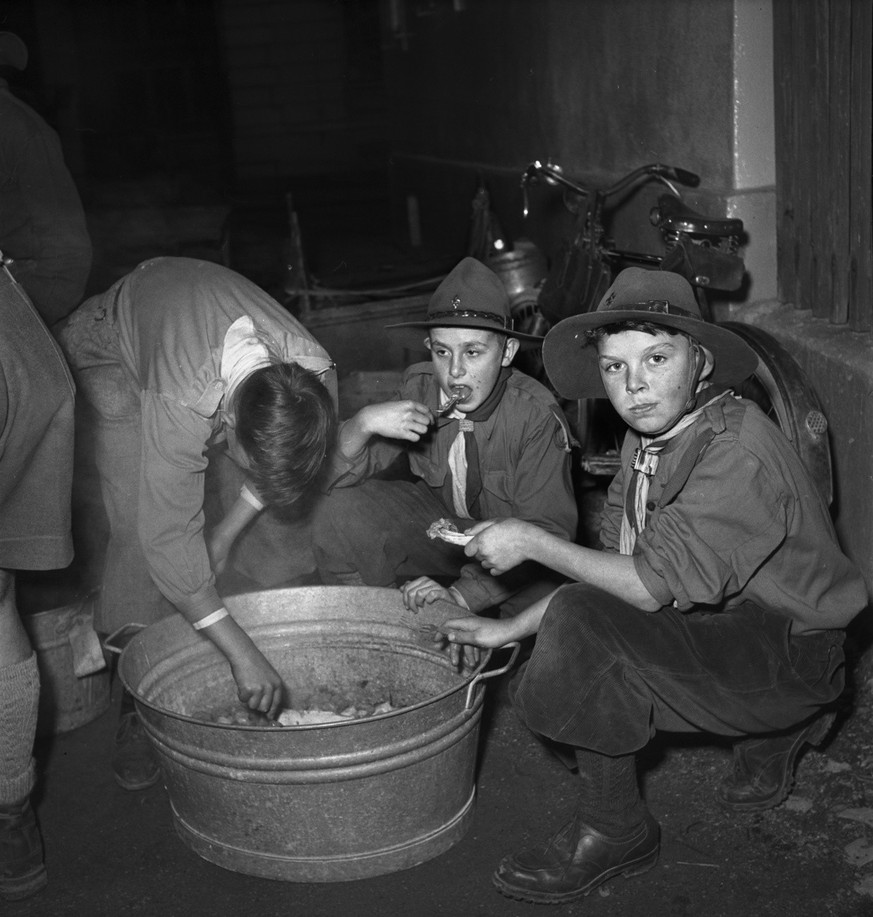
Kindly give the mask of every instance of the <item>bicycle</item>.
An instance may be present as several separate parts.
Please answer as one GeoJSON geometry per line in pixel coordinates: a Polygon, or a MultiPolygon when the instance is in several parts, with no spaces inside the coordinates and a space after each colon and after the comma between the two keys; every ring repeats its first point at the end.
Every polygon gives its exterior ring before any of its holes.
{"type": "MultiPolygon", "coordinates": [[[[705,318],[713,320],[707,290],[737,291],[745,279],[745,266],[739,251],[745,233],[741,219],[712,219],[692,209],[683,199],[679,185],[698,187],[699,176],[687,170],[658,163],[643,165],[605,187],[587,187],[567,177],[559,165],[534,161],[522,172],[523,216],[529,217],[529,186],[538,180],[563,189],[565,206],[574,216],[574,225],[538,290],[534,304],[516,317],[521,330],[542,334],[565,317],[594,309],[619,271],[631,265],[679,273],[691,283],[705,318]],[[637,252],[618,248],[605,230],[612,202],[651,180],[666,186],[648,216],[663,240],[663,253],[637,252]]],[[[736,389],[737,394],[755,401],[791,440],[830,506],[833,498],[832,466],[827,434],[827,422],[816,394],[796,360],[771,335],[755,326],[733,321],[722,323],[745,340],[759,356],[757,372],[736,389]]],[[[625,428],[615,411],[603,400],[591,400],[563,406],[580,445],[580,469],[592,475],[614,475],[619,469],[619,451],[625,428]]]]}

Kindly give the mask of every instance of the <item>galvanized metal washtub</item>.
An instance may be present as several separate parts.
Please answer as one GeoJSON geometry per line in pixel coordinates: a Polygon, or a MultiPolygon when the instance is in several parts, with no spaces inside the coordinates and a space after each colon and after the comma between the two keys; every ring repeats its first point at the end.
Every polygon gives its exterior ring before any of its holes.
{"type": "Polygon", "coordinates": [[[285,679],[291,693],[322,684],[360,689],[363,682],[387,690],[398,709],[376,716],[309,726],[226,726],[202,718],[198,710],[235,703],[235,688],[228,664],[212,644],[177,615],[149,626],[132,638],[121,653],[119,672],[158,753],[178,835],[199,856],[230,870],[273,879],[307,882],[331,882],[364,878],[414,866],[445,851],[464,836],[474,811],[476,755],[486,679],[509,670],[518,648],[503,668],[485,671],[491,653],[484,651],[474,665],[458,670],[432,641],[433,627],[458,614],[457,606],[438,602],[417,614],[406,611],[396,589],[339,586],[280,589],[227,598],[228,608],[285,679]]]}

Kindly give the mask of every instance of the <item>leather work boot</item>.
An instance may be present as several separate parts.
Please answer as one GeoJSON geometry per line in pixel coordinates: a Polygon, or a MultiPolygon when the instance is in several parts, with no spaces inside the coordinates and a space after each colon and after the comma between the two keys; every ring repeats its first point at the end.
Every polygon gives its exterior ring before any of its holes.
{"type": "Polygon", "coordinates": [[[733,750],[734,762],[732,771],[717,788],[717,800],[724,807],[737,811],[759,811],[777,806],[788,796],[793,783],[795,762],[804,745],[819,746],[831,729],[836,714],[829,711],[801,727],[786,734],[744,740],[736,743],[733,750]]]}
{"type": "Polygon", "coordinates": [[[133,712],[124,714],[120,718],[111,765],[117,783],[125,790],[138,790],[147,788],[155,784],[160,778],[160,769],[156,754],[137,714],[133,712]]]}
{"type": "Polygon", "coordinates": [[[587,895],[602,883],[619,874],[629,877],[644,873],[656,864],[659,852],[660,830],[656,821],[649,814],[630,834],[620,837],[609,837],[587,826],[578,814],[543,846],[505,857],[494,874],[493,881],[498,891],[510,898],[535,903],[565,903],[587,895]]]}
{"type": "Polygon", "coordinates": [[[35,894],[47,885],[47,876],[44,863],[42,839],[30,802],[26,800],[16,805],[0,806],[0,898],[7,900],[21,900],[35,894]]]}

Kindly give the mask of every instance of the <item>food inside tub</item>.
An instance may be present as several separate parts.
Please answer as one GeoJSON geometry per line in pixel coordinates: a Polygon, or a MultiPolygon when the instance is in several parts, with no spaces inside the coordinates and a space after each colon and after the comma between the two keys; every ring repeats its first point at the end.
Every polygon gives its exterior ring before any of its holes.
{"type": "Polygon", "coordinates": [[[406,705],[393,697],[387,689],[374,689],[365,681],[349,692],[341,692],[323,686],[309,691],[291,690],[291,706],[281,709],[275,721],[271,721],[262,713],[245,708],[238,703],[204,711],[197,715],[197,719],[222,725],[253,726],[283,726],[316,725],[365,718],[389,713],[406,705]]]}

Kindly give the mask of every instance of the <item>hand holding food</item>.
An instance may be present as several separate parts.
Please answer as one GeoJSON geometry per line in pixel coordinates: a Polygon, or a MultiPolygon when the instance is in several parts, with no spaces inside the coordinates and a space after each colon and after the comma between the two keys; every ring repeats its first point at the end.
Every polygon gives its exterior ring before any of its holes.
{"type": "Polygon", "coordinates": [[[473,537],[465,548],[465,554],[476,559],[495,576],[502,574],[527,560],[532,559],[531,546],[542,533],[538,526],[516,519],[503,519],[490,524],[479,524],[473,527],[471,533],[473,537]]]}

